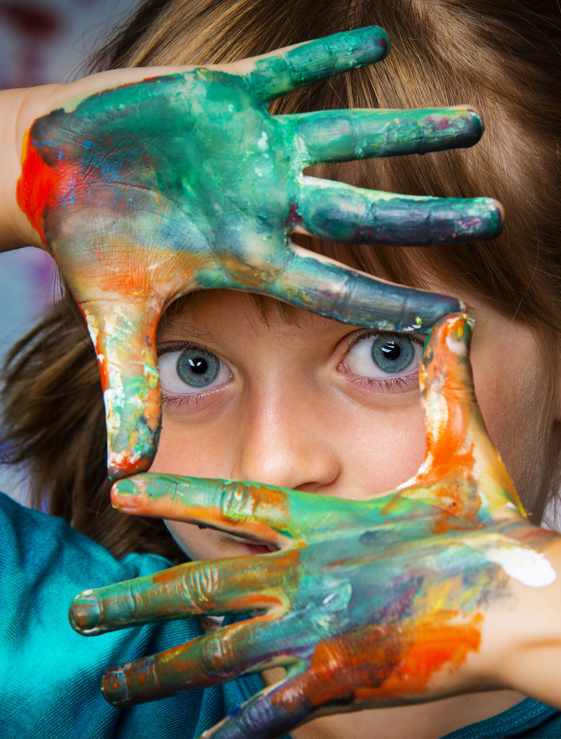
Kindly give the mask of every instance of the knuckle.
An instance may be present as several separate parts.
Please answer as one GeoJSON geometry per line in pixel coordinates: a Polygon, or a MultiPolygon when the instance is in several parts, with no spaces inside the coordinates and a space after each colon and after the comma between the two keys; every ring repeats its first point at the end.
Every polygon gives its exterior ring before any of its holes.
{"type": "Polygon", "coordinates": [[[211,608],[216,605],[216,597],[222,582],[222,573],[221,568],[217,563],[211,562],[203,562],[197,564],[194,568],[187,571],[182,576],[180,585],[184,599],[192,606],[193,610],[204,613],[211,608]]]}
{"type": "Polygon", "coordinates": [[[226,678],[231,676],[236,665],[237,659],[237,654],[233,646],[233,640],[228,634],[214,634],[203,640],[199,665],[203,673],[211,677],[226,678]]]}
{"type": "Polygon", "coordinates": [[[245,520],[253,516],[256,508],[256,496],[253,488],[249,485],[237,482],[231,482],[225,484],[218,494],[216,505],[222,516],[228,520],[235,520],[233,521],[245,520]]]}
{"type": "Polygon", "coordinates": [[[279,709],[268,697],[264,697],[246,706],[238,721],[240,729],[241,736],[248,737],[253,736],[262,726],[277,727],[279,722],[279,709]]]}

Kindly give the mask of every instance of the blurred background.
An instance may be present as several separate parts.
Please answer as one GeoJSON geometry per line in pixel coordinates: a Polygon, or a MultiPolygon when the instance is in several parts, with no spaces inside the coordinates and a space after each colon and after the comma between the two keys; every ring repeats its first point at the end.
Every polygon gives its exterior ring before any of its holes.
{"type": "MultiPolygon", "coordinates": [[[[93,50],[133,12],[139,0],[0,0],[0,89],[69,81],[79,76],[79,70],[93,50]]],[[[0,362],[14,342],[31,328],[53,299],[56,285],[55,271],[49,256],[38,249],[26,248],[0,255],[0,362]]],[[[25,471],[17,472],[0,465],[0,490],[25,502],[25,471]]]]}

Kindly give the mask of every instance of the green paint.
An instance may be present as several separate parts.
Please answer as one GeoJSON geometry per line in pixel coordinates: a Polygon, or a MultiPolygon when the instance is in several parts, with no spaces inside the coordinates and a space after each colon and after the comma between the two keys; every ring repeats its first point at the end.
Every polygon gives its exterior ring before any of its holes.
{"type": "Polygon", "coordinates": [[[159,425],[158,390],[154,383],[156,363],[152,338],[161,311],[176,298],[195,289],[228,288],[258,292],[346,323],[386,330],[408,331],[427,330],[442,316],[459,308],[458,300],[385,283],[294,249],[289,238],[296,227],[325,238],[352,243],[412,245],[461,242],[494,236],[501,228],[500,215],[492,199],[446,200],[373,192],[302,176],[303,168],[311,163],[440,150],[474,144],[482,133],[481,121],[473,111],[453,108],[413,111],[334,111],[271,117],[265,105],[270,98],[301,85],[380,60],[387,51],[387,34],[377,27],[340,33],[258,61],[246,75],[203,67],[102,91],[85,98],[71,109],[61,108],[36,121],[31,129],[20,190],[20,203],[45,236],[45,241],[84,312],[102,361],[107,410],[109,471],[113,478],[148,468],[154,454],[159,425]]]}
{"type": "Polygon", "coordinates": [[[430,336],[420,372],[422,402],[428,430],[426,459],[417,476],[395,491],[361,502],[243,482],[194,479],[168,475],[144,475],[118,482],[114,499],[122,511],[197,523],[281,546],[281,550],[268,554],[186,564],[157,574],[83,593],[73,601],[69,618],[77,632],[93,635],[150,622],[199,615],[250,613],[253,617],[162,653],[111,670],[103,677],[103,694],[113,705],[125,705],[168,696],[182,690],[208,686],[281,663],[288,673],[278,684],[251,699],[212,734],[221,739],[279,736],[312,716],[314,712],[389,706],[446,696],[445,688],[436,692],[432,678],[444,670],[454,674],[479,647],[485,614],[497,599],[509,599],[512,579],[533,587],[548,586],[556,576],[542,552],[556,536],[530,526],[522,513],[514,487],[486,433],[475,401],[467,353],[471,332],[466,315],[454,315],[439,323],[430,336]]]}

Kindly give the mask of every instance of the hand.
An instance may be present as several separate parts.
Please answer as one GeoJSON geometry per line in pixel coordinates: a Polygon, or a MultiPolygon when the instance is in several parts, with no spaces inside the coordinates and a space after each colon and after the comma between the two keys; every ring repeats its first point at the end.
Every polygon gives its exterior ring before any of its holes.
{"type": "Polygon", "coordinates": [[[502,607],[511,612],[514,586],[547,586],[556,578],[551,563],[538,551],[556,537],[528,524],[512,483],[484,427],[473,392],[467,353],[471,328],[465,315],[457,314],[440,323],[429,338],[421,368],[421,393],[427,428],[427,453],[418,475],[389,494],[360,502],[241,482],[200,480],[168,475],[141,475],[115,484],[112,502],[123,512],[188,521],[277,545],[280,551],[262,555],[182,565],[159,574],[84,593],[73,602],[70,621],[78,632],[89,635],[149,622],[203,614],[254,613],[254,618],[213,632],[170,651],[107,672],[103,680],[104,697],[117,706],[154,699],[188,688],[208,686],[279,663],[287,668],[286,678],[254,697],[210,734],[217,739],[256,739],[283,735],[318,711],[354,710],[441,698],[454,693],[497,687],[483,655],[473,663],[466,659],[479,653],[485,628],[501,613],[500,630],[506,631],[502,607]]]}
{"type": "Polygon", "coordinates": [[[452,243],[492,237],[502,228],[501,206],[489,199],[460,200],[411,197],[359,190],[348,185],[302,176],[303,167],[316,163],[431,151],[474,144],[483,131],[479,116],[468,108],[410,111],[332,111],[273,117],[267,113],[267,102],[296,87],[380,60],[387,52],[388,40],[384,30],[373,27],[343,33],[228,66],[183,69],[123,70],[105,73],[71,85],[74,96],[34,122],[25,140],[23,167],[17,193],[20,205],[56,261],[85,316],[100,361],[108,431],[108,468],[114,478],[147,469],[154,455],[160,423],[159,387],[154,335],[160,314],[174,299],[195,289],[228,288],[256,291],[344,322],[390,330],[423,330],[460,305],[454,300],[384,283],[295,247],[289,237],[296,231],[343,242],[397,245],[452,243]]]}

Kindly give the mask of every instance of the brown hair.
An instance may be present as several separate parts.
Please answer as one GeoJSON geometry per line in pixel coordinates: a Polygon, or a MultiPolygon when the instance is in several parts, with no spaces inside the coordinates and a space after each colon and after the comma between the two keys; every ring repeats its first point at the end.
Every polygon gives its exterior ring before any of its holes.
{"type": "MultiPolygon", "coordinates": [[[[503,235],[494,241],[452,247],[404,248],[351,247],[307,238],[306,246],[366,272],[377,272],[396,282],[423,287],[423,273],[476,294],[503,313],[530,325],[550,351],[553,384],[557,340],[561,333],[561,256],[558,212],[560,179],[556,168],[561,117],[559,109],[560,15],[556,2],[535,0],[531,6],[518,0],[323,0],[148,0],[122,30],[96,54],[87,71],[133,66],[224,63],[350,28],[376,24],[388,30],[393,49],[385,62],[300,89],[273,103],[272,113],[353,107],[412,108],[468,103],[482,110],[487,133],[474,149],[313,168],[315,174],[369,188],[414,194],[469,197],[484,195],[498,197],[506,207],[508,225],[503,235]]],[[[48,500],[48,509],[121,556],[128,551],[154,551],[177,557],[172,540],[162,539],[160,524],[117,514],[109,506],[109,485],[105,476],[105,440],[101,390],[94,357],[81,316],[67,297],[44,322],[14,348],[7,361],[5,428],[12,461],[27,464],[32,480],[34,505],[48,500]]],[[[551,452],[531,499],[524,500],[536,522],[541,518],[558,455],[557,442],[550,440],[551,452]]],[[[543,422],[549,426],[548,407],[543,422]]]]}

